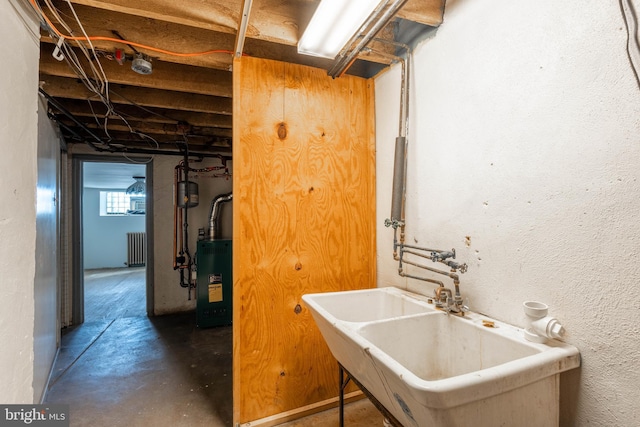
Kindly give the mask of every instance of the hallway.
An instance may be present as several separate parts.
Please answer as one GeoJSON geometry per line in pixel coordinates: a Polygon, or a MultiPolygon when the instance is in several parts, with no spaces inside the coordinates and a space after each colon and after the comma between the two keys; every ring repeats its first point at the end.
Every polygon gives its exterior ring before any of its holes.
{"type": "Polygon", "coordinates": [[[232,422],[232,328],[196,329],[194,313],[189,313],[148,318],[146,314],[145,268],[114,269],[91,270],[85,271],[85,323],[62,330],[61,346],[53,371],[45,403],[62,403],[70,405],[71,426],[185,426],[208,425],[214,427],[230,426],[232,422]]]}
{"type": "MultiPolygon", "coordinates": [[[[81,325],[63,330],[60,349],[53,371],[45,402],[51,404],[70,404],[70,426],[75,427],[162,426],[179,427],[205,426],[212,427],[232,427],[232,326],[198,330],[194,312],[147,318],[144,306],[144,269],[119,269],[89,272],[85,285],[86,319],[92,319],[81,325]]],[[[366,398],[345,406],[345,427],[364,427],[382,425],[382,417],[366,398]]],[[[316,427],[335,427],[338,423],[337,408],[287,423],[281,426],[298,427],[312,425],[316,427]]]]}
{"type": "Polygon", "coordinates": [[[145,316],[127,317],[86,323],[65,332],[48,394],[45,403],[64,403],[70,405],[71,426],[200,426],[224,427],[232,425],[231,327],[200,330],[196,328],[193,313],[184,314],[149,318],[145,316]]]}

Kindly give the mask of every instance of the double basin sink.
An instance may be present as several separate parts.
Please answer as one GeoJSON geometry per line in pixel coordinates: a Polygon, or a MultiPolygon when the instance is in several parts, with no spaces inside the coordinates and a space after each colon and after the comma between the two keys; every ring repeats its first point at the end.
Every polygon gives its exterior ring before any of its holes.
{"type": "Polygon", "coordinates": [[[573,346],[553,340],[543,345],[525,340],[521,329],[473,312],[457,317],[437,309],[427,297],[392,287],[363,290],[313,294],[306,294],[303,298],[334,357],[364,387],[404,426],[466,426],[520,425],[554,426],[558,425],[560,373],[578,367],[580,363],[579,351],[573,346]]]}

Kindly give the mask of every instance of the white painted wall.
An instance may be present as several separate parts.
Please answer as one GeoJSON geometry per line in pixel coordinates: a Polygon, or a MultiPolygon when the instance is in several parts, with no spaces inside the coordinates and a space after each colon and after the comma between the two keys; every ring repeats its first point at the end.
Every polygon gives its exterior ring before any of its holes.
{"type": "Polygon", "coordinates": [[[83,193],[83,261],[85,269],[108,268],[126,268],[127,256],[127,232],[145,232],[145,215],[127,216],[100,216],[100,191],[121,191],[125,189],[84,188],[83,193]]]}
{"type": "MultiPolygon", "coordinates": [[[[179,272],[173,270],[173,194],[174,168],[182,158],[175,156],[156,156],[153,165],[154,227],[154,313],[158,315],[191,310],[195,309],[195,295],[192,291],[192,299],[188,301],[188,291],[180,286],[179,272]]],[[[190,180],[199,183],[200,204],[196,207],[190,209],[188,213],[190,249],[191,254],[196,255],[198,228],[205,227],[205,233],[208,228],[208,219],[211,200],[218,195],[232,192],[232,179],[227,180],[223,178],[213,178],[211,173],[190,173],[190,180]]],[[[228,202],[223,205],[221,213],[222,229],[222,238],[230,239],[232,231],[232,210],[233,202],[228,202]]],[[[207,166],[218,166],[222,163],[217,159],[207,159],[201,163],[192,163],[191,168],[203,168],[207,166]]],[[[230,171],[232,165],[229,161],[230,171]]]]}
{"type": "MultiPolygon", "coordinates": [[[[409,243],[458,250],[458,260],[468,262],[469,270],[460,286],[472,309],[513,324],[523,326],[522,301],[539,300],[550,304],[550,313],[561,320],[567,331],[566,341],[582,350],[581,371],[563,375],[561,425],[637,425],[640,414],[640,370],[636,367],[640,356],[640,275],[637,263],[640,252],[640,95],[625,52],[626,34],[617,1],[489,0],[448,0],[444,23],[435,36],[416,49],[412,83],[407,214],[407,239],[409,243]]],[[[379,286],[396,285],[431,293],[432,285],[400,281],[392,257],[392,232],[381,225],[389,215],[393,144],[398,130],[399,66],[376,79],[379,286]]]]}
{"type": "Polygon", "coordinates": [[[33,383],[34,393],[34,402],[40,402],[44,396],[45,390],[56,354],[60,328],[58,317],[58,199],[60,156],[59,138],[53,124],[47,116],[46,103],[41,97],[38,104],[38,167],[36,195],[36,263],[34,297],[34,379],[33,383]]]}
{"type": "Polygon", "coordinates": [[[37,23],[23,20],[10,2],[2,1],[0,5],[0,16],[4,17],[0,30],[0,57],[12,60],[4,60],[0,72],[0,146],[2,152],[0,159],[0,344],[0,403],[31,403],[34,397],[33,381],[34,365],[34,293],[36,230],[37,122],[37,95],[39,48],[37,23]]]}

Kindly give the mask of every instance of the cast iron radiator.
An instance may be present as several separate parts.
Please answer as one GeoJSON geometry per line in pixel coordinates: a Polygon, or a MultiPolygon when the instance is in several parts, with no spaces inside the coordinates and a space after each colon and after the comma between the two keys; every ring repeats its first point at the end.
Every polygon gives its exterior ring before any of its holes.
{"type": "Polygon", "coordinates": [[[127,265],[130,267],[135,267],[144,266],[146,261],[146,232],[129,232],[127,235],[127,265]]]}

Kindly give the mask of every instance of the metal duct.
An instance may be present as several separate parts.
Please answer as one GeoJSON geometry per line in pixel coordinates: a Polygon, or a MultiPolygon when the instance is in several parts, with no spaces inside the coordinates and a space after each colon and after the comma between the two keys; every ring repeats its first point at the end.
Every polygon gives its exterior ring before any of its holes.
{"type": "Polygon", "coordinates": [[[209,223],[209,240],[214,240],[219,238],[220,232],[219,216],[221,208],[221,204],[232,200],[232,192],[227,194],[223,194],[218,196],[212,200],[210,208],[209,223]]]}

